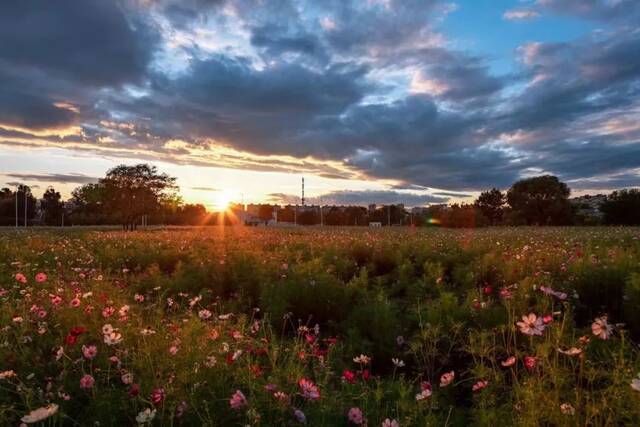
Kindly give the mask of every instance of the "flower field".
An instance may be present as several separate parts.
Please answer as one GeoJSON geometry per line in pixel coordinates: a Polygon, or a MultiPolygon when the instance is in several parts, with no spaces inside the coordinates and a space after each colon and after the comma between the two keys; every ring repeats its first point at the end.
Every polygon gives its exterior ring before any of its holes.
{"type": "Polygon", "coordinates": [[[477,230],[328,228],[286,229],[218,227],[127,232],[100,230],[0,231],[0,425],[99,426],[158,425],[367,426],[566,425],[640,425],[640,229],[634,228],[501,228],[477,230]]]}

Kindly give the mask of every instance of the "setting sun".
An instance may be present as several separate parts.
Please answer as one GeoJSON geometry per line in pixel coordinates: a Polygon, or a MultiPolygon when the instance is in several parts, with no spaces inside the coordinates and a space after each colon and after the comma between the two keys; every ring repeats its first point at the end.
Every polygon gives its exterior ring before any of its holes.
{"type": "Polygon", "coordinates": [[[224,211],[228,209],[230,204],[233,202],[233,196],[230,192],[226,191],[221,191],[216,194],[215,199],[214,206],[217,210],[224,211]]]}

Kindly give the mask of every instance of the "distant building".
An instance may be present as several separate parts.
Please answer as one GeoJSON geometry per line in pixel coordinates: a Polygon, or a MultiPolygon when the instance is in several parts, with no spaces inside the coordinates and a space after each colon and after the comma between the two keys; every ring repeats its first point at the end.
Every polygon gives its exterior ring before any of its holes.
{"type": "Polygon", "coordinates": [[[382,226],[382,222],[377,221],[375,222],[369,222],[369,227],[377,228],[381,228],[382,226]]]}

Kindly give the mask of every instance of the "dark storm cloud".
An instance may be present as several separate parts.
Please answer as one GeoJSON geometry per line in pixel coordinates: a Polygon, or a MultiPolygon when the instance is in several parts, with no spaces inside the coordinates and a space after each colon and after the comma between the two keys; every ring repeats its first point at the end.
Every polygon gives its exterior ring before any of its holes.
{"type": "Polygon", "coordinates": [[[141,79],[145,74],[147,66],[153,52],[152,48],[156,40],[153,32],[133,14],[126,14],[119,2],[99,0],[87,0],[79,1],[65,0],[53,2],[46,0],[3,1],[0,11],[0,57],[16,65],[45,69],[52,74],[93,86],[110,86],[141,79]]]}
{"type": "MultiPolygon", "coordinates": [[[[312,204],[333,205],[356,205],[365,206],[372,203],[381,204],[404,204],[407,206],[421,206],[433,203],[446,203],[450,198],[428,194],[409,193],[387,190],[366,190],[358,191],[344,190],[329,192],[317,197],[307,198],[308,202],[312,204]]],[[[282,193],[271,193],[269,196],[270,201],[283,204],[292,204],[299,203],[299,197],[294,195],[282,193]]]]}
{"type": "Polygon", "coordinates": [[[75,111],[54,105],[61,102],[75,104],[91,104],[95,95],[91,92],[101,88],[139,82],[144,78],[158,38],[155,31],[133,13],[126,13],[124,3],[99,0],[74,1],[68,0],[52,2],[44,0],[4,1],[0,7],[0,76],[2,82],[0,89],[0,122],[37,129],[41,128],[66,126],[77,120],[75,111]]]}
{"type": "Polygon", "coordinates": [[[288,28],[281,25],[269,24],[252,29],[251,42],[255,47],[262,48],[269,57],[277,57],[288,53],[305,55],[311,58],[314,58],[324,64],[328,62],[329,57],[321,43],[320,39],[316,35],[305,32],[292,33],[288,28]]]}
{"type": "Polygon", "coordinates": [[[97,182],[100,178],[75,173],[61,174],[57,173],[51,174],[28,174],[12,173],[10,174],[5,174],[5,176],[22,180],[43,182],[60,183],[72,183],[83,184],[97,182]]]}

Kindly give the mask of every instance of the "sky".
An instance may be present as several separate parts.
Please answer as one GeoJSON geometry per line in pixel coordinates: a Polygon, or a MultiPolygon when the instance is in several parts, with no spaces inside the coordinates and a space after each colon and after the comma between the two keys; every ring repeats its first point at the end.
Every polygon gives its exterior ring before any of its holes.
{"type": "Polygon", "coordinates": [[[82,0],[8,0],[0,5],[0,187],[28,183],[38,195],[51,185],[68,197],[74,187],[95,181],[116,164],[150,163],[176,178],[184,200],[213,208],[223,199],[250,203],[299,201],[301,177],[305,178],[307,198],[312,202],[345,204],[404,203],[408,206],[472,200],[480,191],[494,187],[505,189],[518,179],[550,173],[568,183],[576,195],[640,186],[640,0],[82,0]]]}

